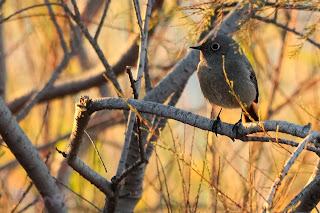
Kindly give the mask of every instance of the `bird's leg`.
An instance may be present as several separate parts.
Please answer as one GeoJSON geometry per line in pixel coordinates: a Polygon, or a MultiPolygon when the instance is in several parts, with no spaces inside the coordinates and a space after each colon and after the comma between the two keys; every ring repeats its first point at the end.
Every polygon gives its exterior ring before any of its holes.
{"type": "Polygon", "coordinates": [[[243,110],[241,112],[241,116],[239,121],[235,123],[232,129],[233,132],[235,129],[236,137],[238,136],[238,132],[239,128],[242,124],[242,120],[243,110]]]}
{"type": "Polygon", "coordinates": [[[220,114],[222,110],[222,108],[221,108],[218,114],[216,119],[214,121],[212,127],[212,132],[214,132],[217,137],[217,131],[218,125],[221,121],[220,116],[220,114]]]}

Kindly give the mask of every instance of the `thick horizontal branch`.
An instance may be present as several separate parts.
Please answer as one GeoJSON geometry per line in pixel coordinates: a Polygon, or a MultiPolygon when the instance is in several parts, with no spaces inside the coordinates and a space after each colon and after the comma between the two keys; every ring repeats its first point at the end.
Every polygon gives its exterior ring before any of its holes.
{"type": "MultiPolygon", "coordinates": [[[[105,109],[115,109],[130,110],[129,105],[134,109],[141,113],[147,113],[173,119],[190,125],[201,129],[206,130],[212,131],[213,120],[192,113],[187,111],[170,106],[157,103],[153,102],[138,100],[130,99],[124,100],[120,98],[105,98],[103,99],[93,99],[90,105],[89,111],[93,112],[105,109]]],[[[291,123],[284,121],[274,121],[270,120],[256,123],[246,123],[242,125],[239,129],[238,133],[238,137],[236,137],[235,132],[231,130],[234,124],[232,124],[221,122],[217,129],[217,133],[223,135],[227,136],[231,138],[240,139],[244,138],[246,135],[255,133],[263,131],[259,125],[262,125],[265,131],[276,131],[298,137],[302,138],[306,137],[309,133],[310,129],[310,125],[303,126],[291,123]]],[[[320,132],[312,131],[310,132],[315,136],[312,138],[318,139],[320,136],[320,132]]]]}

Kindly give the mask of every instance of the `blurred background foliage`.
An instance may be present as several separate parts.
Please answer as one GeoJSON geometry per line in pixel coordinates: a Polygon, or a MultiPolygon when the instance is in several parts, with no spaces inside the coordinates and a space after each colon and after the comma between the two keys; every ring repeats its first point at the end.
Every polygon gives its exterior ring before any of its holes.
{"type": "MultiPolygon", "coordinates": [[[[231,141],[228,137],[220,136],[171,120],[161,133],[161,138],[170,146],[170,150],[159,141],[146,169],[143,197],[136,208],[135,212],[213,212],[240,211],[236,207],[213,189],[210,184],[216,186],[233,200],[246,208],[249,212],[260,212],[273,182],[290,154],[276,144],[270,143],[231,141]]],[[[283,120],[305,126],[309,121],[313,130],[319,131],[319,93],[320,66],[319,48],[311,44],[302,37],[282,29],[275,25],[253,18],[242,27],[233,37],[240,43],[256,72],[260,90],[259,111],[262,119],[283,120]]],[[[7,72],[6,87],[6,103],[44,85],[60,62],[63,53],[56,30],[50,19],[46,5],[26,10],[1,23],[4,36],[4,54],[7,72]]],[[[202,31],[207,29],[215,12],[212,8],[222,2],[186,1],[173,1],[165,0],[161,8],[154,12],[150,24],[155,30],[149,39],[148,52],[149,68],[152,86],[156,85],[189,50],[188,46],[196,44],[202,31]]],[[[103,92],[97,87],[49,101],[35,106],[28,115],[20,124],[36,147],[41,147],[69,133],[72,129],[75,104],[84,93],[92,98],[117,96],[112,88],[108,85],[103,92]]],[[[125,125],[123,113],[109,110],[96,117],[97,127],[87,131],[96,143],[109,172],[105,172],[89,140],[85,138],[82,147],[82,159],[93,169],[110,180],[116,171],[124,139],[125,125]]],[[[132,2],[127,0],[111,1],[98,42],[110,64],[114,66],[139,35],[139,31],[132,2]]],[[[71,189],[101,209],[103,209],[105,196],[91,184],[65,165],[63,157],[55,151],[55,146],[60,150],[68,150],[68,136],[40,151],[43,158],[50,154],[47,163],[53,176],[58,177],[71,189]]],[[[11,212],[31,182],[20,165],[7,166],[15,158],[7,148],[1,147],[0,170],[0,212],[11,212]]],[[[287,176],[277,193],[275,201],[275,211],[280,210],[303,188],[314,171],[318,157],[315,153],[304,151],[287,176]]],[[[260,11],[260,15],[272,19],[277,15],[277,22],[310,36],[314,41],[320,42],[319,25],[319,10],[311,11],[280,9],[266,6],[260,11]]],[[[104,69],[99,59],[87,40],[82,36],[82,50],[71,59],[66,69],[62,73],[58,81],[63,82],[73,78],[103,71],[104,69]]],[[[212,107],[203,99],[196,74],[190,78],[177,107],[210,118],[212,107]]],[[[84,24],[88,27],[90,33],[94,34],[101,17],[105,1],[77,0],[84,24]]],[[[66,204],[70,212],[96,212],[97,208],[61,185],[66,194],[66,204]]],[[[6,17],[23,8],[42,3],[44,1],[17,1],[5,1],[2,7],[2,18],[6,17]]],[[[67,41],[72,38],[72,32],[62,7],[52,6],[67,41]]],[[[222,110],[221,121],[235,123],[239,118],[240,110],[222,110]]],[[[34,186],[15,211],[19,211],[39,196],[34,186]]],[[[127,75],[120,75],[118,78],[126,97],[133,97],[127,75]]],[[[26,210],[27,212],[36,212],[44,210],[40,201],[26,210]]],[[[222,20],[224,12],[231,10],[232,6],[226,6],[218,16],[216,25],[222,20]]],[[[283,138],[299,142],[299,138],[278,134],[283,138]]],[[[141,11],[145,11],[145,1],[140,1],[141,11]]],[[[312,4],[308,1],[295,1],[296,4],[312,4]]],[[[214,107],[214,116],[219,109],[214,107]]],[[[223,1],[232,5],[234,1],[223,1]]],[[[285,146],[290,151],[295,149],[285,146]]]]}

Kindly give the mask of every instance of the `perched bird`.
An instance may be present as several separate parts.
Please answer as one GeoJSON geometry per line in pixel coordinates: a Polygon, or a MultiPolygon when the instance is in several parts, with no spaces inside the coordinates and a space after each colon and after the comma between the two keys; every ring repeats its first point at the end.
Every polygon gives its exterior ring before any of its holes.
{"type": "MultiPolygon", "coordinates": [[[[259,93],[257,81],[255,73],[249,61],[242,51],[238,44],[229,36],[219,34],[206,40],[198,46],[194,46],[189,48],[200,50],[200,61],[197,68],[200,85],[204,97],[213,105],[217,105],[222,107],[213,126],[213,130],[217,133],[217,124],[220,120],[220,115],[222,108],[239,108],[240,104],[231,92],[230,86],[227,82],[227,79],[233,82],[232,88],[239,99],[249,113],[251,117],[257,121],[259,120],[252,104],[258,102],[259,93]],[[225,72],[227,76],[226,79],[225,72]]],[[[242,123],[242,114],[240,120],[235,124],[234,128],[242,123]]]]}

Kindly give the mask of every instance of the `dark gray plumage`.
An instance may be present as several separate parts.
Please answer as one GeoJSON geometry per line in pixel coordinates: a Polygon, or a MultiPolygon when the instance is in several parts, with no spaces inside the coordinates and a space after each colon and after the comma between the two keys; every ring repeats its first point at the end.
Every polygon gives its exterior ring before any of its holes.
{"type": "MultiPolygon", "coordinates": [[[[225,58],[225,69],[228,79],[233,82],[233,88],[243,104],[244,103],[247,107],[250,114],[253,102],[257,103],[259,95],[257,80],[253,69],[249,61],[242,51],[238,44],[230,37],[225,35],[217,35],[216,37],[210,38],[200,45],[201,46],[191,47],[191,48],[200,50],[200,62],[197,69],[200,86],[205,98],[212,104],[220,106],[224,108],[239,108],[240,106],[237,100],[230,92],[230,88],[226,81],[223,71],[223,63],[222,54],[225,58]]],[[[251,116],[256,120],[258,120],[256,114],[251,116]]]]}

